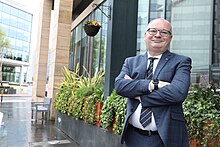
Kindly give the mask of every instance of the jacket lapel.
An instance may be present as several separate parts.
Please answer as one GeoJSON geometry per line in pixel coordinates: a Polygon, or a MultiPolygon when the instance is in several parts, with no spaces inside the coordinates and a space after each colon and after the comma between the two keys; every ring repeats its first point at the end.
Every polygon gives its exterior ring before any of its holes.
{"type": "Polygon", "coordinates": [[[157,78],[159,74],[162,69],[170,59],[173,55],[172,52],[171,54],[169,50],[168,50],[164,53],[163,54],[155,70],[154,74],[153,79],[157,79],[157,78]]]}
{"type": "Polygon", "coordinates": [[[139,72],[140,76],[139,79],[144,79],[146,75],[147,69],[147,65],[148,59],[147,61],[148,57],[147,53],[145,54],[144,54],[140,57],[142,58],[140,64],[141,64],[140,68],[141,67],[139,72]]]}

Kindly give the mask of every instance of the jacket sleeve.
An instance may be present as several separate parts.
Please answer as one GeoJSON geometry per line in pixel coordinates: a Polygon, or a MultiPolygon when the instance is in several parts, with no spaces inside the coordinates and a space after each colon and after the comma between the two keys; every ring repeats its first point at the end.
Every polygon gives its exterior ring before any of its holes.
{"type": "Polygon", "coordinates": [[[142,95],[147,93],[145,92],[150,92],[148,91],[148,87],[150,80],[142,79],[133,79],[135,77],[136,76],[131,74],[131,69],[129,65],[129,63],[132,63],[129,58],[125,59],[122,69],[119,75],[116,77],[115,82],[115,87],[117,94],[121,95],[121,96],[129,98],[133,98],[142,95]],[[124,78],[125,75],[127,75],[132,78],[132,79],[129,80],[124,78]]]}
{"type": "Polygon", "coordinates": [[[184,57],[177,67],[175,71],[175,73],[171,82],[170,81],[170,85],[165,86],[146,95],[146,94],[141,96],[141,100],[142,106],[146,107],[149,106],[154,106],[171,105],[175,105],[184,101],[188,94],[188,90],[190,85],[190,81],[191,63],[191,59],[187,57],[184,57]]]}

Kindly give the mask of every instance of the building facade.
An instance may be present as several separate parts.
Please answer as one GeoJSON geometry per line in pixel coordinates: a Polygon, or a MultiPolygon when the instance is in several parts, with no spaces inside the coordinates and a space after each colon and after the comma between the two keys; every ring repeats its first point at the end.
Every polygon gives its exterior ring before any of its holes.
{"type": "Polygon", "coordinates": [[[220,56],[220,6],[219,1],[215,0],[140,0],[136,1],[118,0],[90,0],[86,1],[76,0],[67,0],[63,1],[59,0],[42,0],[42,17],[41,32],[39,36],[39,49],[37,53],[36,68],[34,79],[34,88],[36,92],[33,96],[44,96],[46,84],[48,79],[48,97],[55,97],[57,91],[57,87],[62,79],[62,70],[63,66],[67,66],[70,70],[74,70],[76,65],[79,64],[80,70],[80,74],[83,74],[83,66],[86,67],[90,74],[92,75],[96,69],[105,71],[105,83],[104,81],[105,97],[110,94],[114,87],[114,82],[115,78],[119,73],[125,58],[127,57],[145,53],[146,49],[144,41],[144,35],[148,22],[155,18],[161,17],[171,21],[173,28],[173,38],[170,49],[173,52],[191,57],[193,62],[192,65],[192,75],[191,79],[192,84],[199,84],[206,85],[211,82],[219,85],[220,68],[219,64],[220,56]],[[94,37],[87,36],[83,29],[84,23],[89,20],[92,21],[98,21],[102,26],[98,34],[94,37]],[[49,75],[47,79],[45,75],[49,75]],[[41,57],[45,60],[40,60],[41,57]]]}
{"type": "Polygon", "coordinates": [[[29,65],[29,59],[31,42],[32,20],[33,15],[31,13],[27,12],[22,9],[18,8],[15,4],[12,3],[12,4],[0,1],[0,26],[1,28],[8,38],[10,42],[10,48],[6,49],[3,49],[2,56],[3,57],[1,63],[2,61],[3,66],[2,67],[2,78],[3,82],[16,83],[22,84],[27,82],[27,73],[29,65]]]}
{"type": "MultiPolygon", "coordinates": [[[[78,16],[73,21],[71,39],[70,57],[69,68],[73,70],[76,63],[80,63],[81,67],[84,66],[88,68],[91,74],[92,74],[95,68],[106,71],[107,76],[110,76],[110,82],[107,77],[105,83],[111,85],[105,85],[105,89],[111,91],[113,87],[113,82],[114,78],[117,74],[114,73],[112,79],[110,74],[114,68],[118,74],[119,70],[118,65],[122,66],[123,62],[122,58],[129,56],[146,53],[146,46],[143,38],[148,22],[156,18],[161,17],[171,21],[173,28],[173,39],[170,47],[170,51],[180,54],[188,56],[192,58],[192,74],[191,78],[192,84],[199,84],[206,85],[212,82],[219,86],[220,82],[219,63],[220,58],[219,33],[219,2],[216,0],[206,0],[202,1],[198,0],[159,0],[155,1],[151,0],[139,0],[138,3],[129,4],[129,2],[113,0],[106,0],[106,1],[99,3],[99,9],[94,8],[95,1],[91,2],[78,16]],[[95,20],[101,23],[103,26],[98,34],[94,37],[88,37],[83,30],[83,24],[88,20],[95,20]],[[131,28],[135,31],[133,27],[129,28],[129,32],[123,33],[121,32],[125,26],[122,23],[128,24],[132,23],[136,27],[136,34],[130,35],[131,28]],[[133,18],[128,19],[126,14],[120,18],[120,13],[123,14],[126,9],[130,9],[130,11],[137,11],[137,17],[132,15],[128,16],[133,18]],[[132,43],[133,48],[127,46],[122,43],[127,39],[125,35],[129,35],[130,38],[134,36],[137,37],[135,41],[128,39],[127,44],[132,43]],[[109,9],[106,9],[106,6],[111,7],[111,20],[104,14],[108,14],[109,9]],[[93,10],[88,13],[86,10],[93,6],[93,10]],[[117,8],[116,4],[124,4],[124,5],[117,8]],[[112,27],[113,23],[118,23],[117,26],[112,27]],[[112,60],[119,60],[116,62],[110,60],[114,57],[116,57],[112,60]],[[119,53],[114,52],[116,48],[119,53]],[[113,38],[114,35],[115,31],[117,35],[113,38]],[[120,56],[116,59],[118,53],[119,54],[120,56]],[[120,34],[124,34],[123,35],[119,38],[120,34]],[[117,44],[121,47],[117,48],[117,44]],[[122,52],[125,55],[121,55],[122,52]]],[[[79,3],[78,7],[82,7],[79,3]]]]}

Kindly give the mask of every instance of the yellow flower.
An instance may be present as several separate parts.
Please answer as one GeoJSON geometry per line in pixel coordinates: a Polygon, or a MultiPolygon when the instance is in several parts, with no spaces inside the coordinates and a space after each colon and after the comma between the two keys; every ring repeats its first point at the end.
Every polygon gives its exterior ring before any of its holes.
{"type": "Polygon", "coordinates": [[[87,21],[86,20],[85,25],[92,25],[101,27],[101,25],[96,21],[87,21]]]}

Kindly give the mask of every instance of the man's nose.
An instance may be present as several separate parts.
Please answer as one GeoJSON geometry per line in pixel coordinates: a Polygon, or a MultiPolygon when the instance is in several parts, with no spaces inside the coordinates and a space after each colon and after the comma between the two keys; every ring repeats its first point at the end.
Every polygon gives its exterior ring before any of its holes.
{"type": "Polygon", "coordinates": [[[160,37],[161,37],[160,30],[157,30],[157,34],[156,32],[155,36],[160,37]]]}

